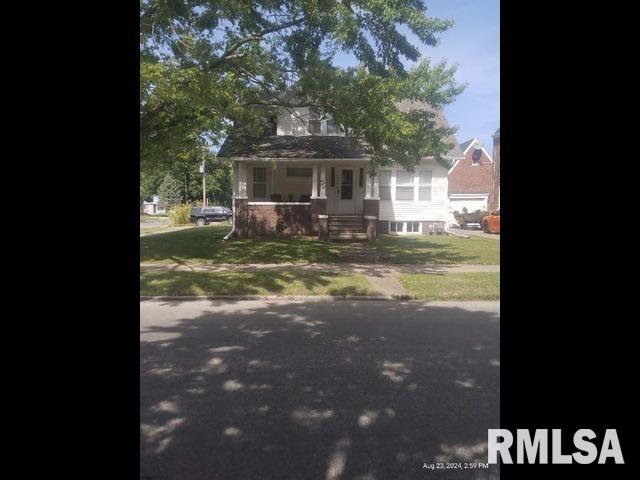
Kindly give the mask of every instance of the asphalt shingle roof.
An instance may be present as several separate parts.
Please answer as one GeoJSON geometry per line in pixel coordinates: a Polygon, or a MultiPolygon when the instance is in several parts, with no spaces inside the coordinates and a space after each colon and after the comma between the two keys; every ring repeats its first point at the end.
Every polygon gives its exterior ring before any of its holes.
{"type": "Polygon", "coordinates": [[[467,148],[474,140],[473,138],[471,139],[466,141],[460,144],[460,149],[464,152],[467,148]]]}
{"type": "Polygon", "coordinates": [[[218,154],[219,157],[244,157],[267,158],[341,158],[364,159],[368,157],[364,149],[366,144],[362,141],[352,137],[311,135],[307,136],[284,136],[270,135],[252,141],[240,140],[236,142],[228,141],[224,143],[218,154]]]}

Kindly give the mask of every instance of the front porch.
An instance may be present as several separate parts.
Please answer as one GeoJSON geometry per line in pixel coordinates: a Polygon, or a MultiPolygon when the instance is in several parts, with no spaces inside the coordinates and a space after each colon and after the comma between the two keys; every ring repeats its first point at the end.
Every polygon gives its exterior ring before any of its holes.
{"type": "Polygon", "coordinates": [[[307,159],[289,160],[259,159],[234,162],[234,231],[238,237],[316,235],[322,240],[374,240],[378,237],[376,228],[379,212],[378,182],[376,177],[367,174],[368,160],[312,160],[307,159]]]}

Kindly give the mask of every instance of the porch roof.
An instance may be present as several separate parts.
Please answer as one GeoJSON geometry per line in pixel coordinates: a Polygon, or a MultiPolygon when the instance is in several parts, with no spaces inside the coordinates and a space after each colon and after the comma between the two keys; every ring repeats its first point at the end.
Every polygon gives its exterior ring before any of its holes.
{"type": "Polygon", "coordinates": [[[218,153],[218,157],[280,158],[302,159],[306,158],[321,159],[368,159],[369,155],[365,151],[366,145],[364,141],[353,137],[312,135],[306,136],[273,135],[250,141],[242,141],[236,142],[226,141],[218,153]]]}

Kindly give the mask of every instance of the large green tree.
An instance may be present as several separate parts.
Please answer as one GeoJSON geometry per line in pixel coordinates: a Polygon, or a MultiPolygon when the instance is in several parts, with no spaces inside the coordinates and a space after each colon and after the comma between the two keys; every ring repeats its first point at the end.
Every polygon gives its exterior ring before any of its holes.
{"type": "Polygon", "coordinates": [[[219,145],[233,127],[258,134],[276,107],[312,106],[321,112],[330,113],[351,134],[363,137],[370,145],[374,165],[395,160],[410,168],[425,155],[442,156],[451,146],[444,140],[452,131],[435,127],[433,111],[399,112],[395,105],[402,100],[418,100],[440,109],[462,90],[454,81],[455,70],[444,63],[433,65],[426,59],[420,60],[420,52],[404,32],[410,32],[417,44],[436,46],[438,35],[451,26],[451,21],[429,17],[422,0],[141,0],[141,160],[143,168],[166,168],[177,163],[196,164],[202,145],[219,145]],[[335,67],[334,58],[338,51],[350,52],[357,59],[358,66],[346,69],[335,67]],[[413,69],[406,71],[402,60],[417,62],[413,69]]]}

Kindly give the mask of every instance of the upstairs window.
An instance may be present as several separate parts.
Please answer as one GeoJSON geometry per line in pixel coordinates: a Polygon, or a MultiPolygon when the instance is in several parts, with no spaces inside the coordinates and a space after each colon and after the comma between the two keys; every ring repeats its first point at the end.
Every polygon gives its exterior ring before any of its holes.
{"type": "Polygon", "coordinates": [[[266,167],[253,167],[253,198],[266,198],[266,167]]]}
{"type": "Polygon", "coordinates": [[[312,111],[310,111],[309,118],[309,131],[313,134],[320,134],[321,132],[321,121],[319,116],[316,112],[312,111]]]}
{"type": "Polygon", "coordinates": [[[396,184],[396,192],[395,199],[402,201],[414,201],[414,176],[411,172],[397,171],[396,184]]]}
{"type": "Polygon", "coordinates": [[[419,174],[419,201],[431,201],[432,171],[421,171],[419,174]]]}
{"type": "Polygon", "coordinates": [[[380,200],[391,200],[391,170],[384,170],[379,172],[379,192],[380,200]]]}
{"type": "Polygon", "coordinates": [[[337,125],[333,120],[329,119],[326,122],[326,133],[329,134],[336,134],[338,133],[338,129],[337,125]]]}
{"type": "Polygon", "coordinates": [[[312,134],[321,134],[321,121],[316,119],[310,119],[309,122],[309,129],[312,134]]]}

